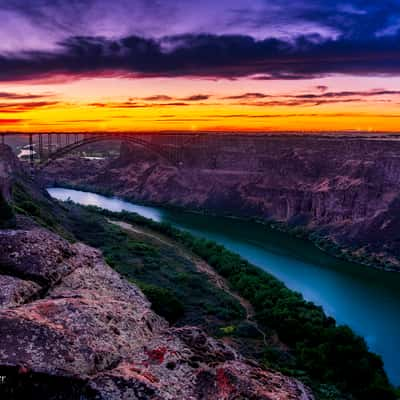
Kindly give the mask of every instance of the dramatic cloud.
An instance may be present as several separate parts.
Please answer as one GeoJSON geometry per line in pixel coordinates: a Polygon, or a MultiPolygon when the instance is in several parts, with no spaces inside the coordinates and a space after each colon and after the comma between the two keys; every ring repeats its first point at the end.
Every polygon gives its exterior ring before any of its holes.
{"type": "Polygon", "coordinates": [[[182,35],[184,36],[165,37],[159,40],[131,36],[116,40],[94,37],[73,37],[61,43],[58,51],[48,52],[26,52],[16,55],[0,55],[0,80],[37,79],[57,75],[94,76],[171,77],[182,76],[228,78],[259,75],[260,79],[278,79],[309,78],[330,74],[385,75],[400,75],[400,35],[382,37],[351,39],[346,38],[326,39],[315,35],[298,37],[293,42],[269,38],[260,41],[248,36],[182,35]]]}
{"type": "Polygon", "coordinates": [[[0,80],[29,79],[65,79],[86,76],[132,76],[136,77],[191,76],[219,78],[235,78],[249,75],[261,80],[281,79],[292,80],[320,77],[329,74],[378,75],[400,75],[400,4],[398,0],[292,0],[289,8],[286,0],[265,1],[233,0],[205,0],[201,2],[189,0],[114,0],[111,5],[107,0],[8,0],[0,3],[0,34],[3,39],[0,45],[0,80]]]}

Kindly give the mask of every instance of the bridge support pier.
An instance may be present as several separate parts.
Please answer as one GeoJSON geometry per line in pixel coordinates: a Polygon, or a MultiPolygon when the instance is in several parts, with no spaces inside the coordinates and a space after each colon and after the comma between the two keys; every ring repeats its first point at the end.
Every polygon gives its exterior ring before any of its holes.
{"type": "Polygon", "coordinates": [[[33,135],[31,132],[29,135],[29,151],[30,163],[33,168],[34,160],[34,154],[33,139],[33,135]]]}
{"type": "Polygon", "coordinates": [[[50,134],[48,134],[48,155],[50,156],[52,152],[52,135],[50,134]]]}
{"type": "Polygon", "coordinates": [[[41,132],[38,136],[39,142],[39,156],[40,162],[42,162],[44,157],[43,144],[43,138],[41,132]]]}

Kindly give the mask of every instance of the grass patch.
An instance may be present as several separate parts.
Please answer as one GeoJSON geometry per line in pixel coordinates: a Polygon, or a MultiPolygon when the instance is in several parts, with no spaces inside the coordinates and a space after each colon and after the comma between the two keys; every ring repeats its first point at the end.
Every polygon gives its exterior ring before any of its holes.
{"type": "Polygon", "coordinates": [[[165,318],[169,322],[173,324],[183,317],[184,313],[184,306],[183,304],[170,289],[162,288],[155,285],[147,284],[140,282],[134,282],[138,285],[150,302],[151,302],[152,308],[155,312],[165,318]]]}

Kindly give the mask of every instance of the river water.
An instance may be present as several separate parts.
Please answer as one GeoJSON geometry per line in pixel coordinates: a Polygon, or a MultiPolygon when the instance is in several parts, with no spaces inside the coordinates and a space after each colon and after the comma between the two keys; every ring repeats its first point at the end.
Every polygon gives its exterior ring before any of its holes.
{"type": "Polygon", "coordinates": [[[400,273],[383,272],[339,260],[324,253],[307,241],[294,238],[286,234],[272,230],[260,224],[232,219],[190,213],[158,207],[144,206],[87,192],[58,188],[49,188],[49,192],[52,197],[64,201],[68,199],[83,205],[95,205],[111,211],[131,211],[159,222],[167,222],[176,227],[189,231],[195,235],[208,238],[221,244],[284,282],[289,288],[302,293],[304,298],[322,306],[326,313],[334,317],[339,323],[348,325],[357,333],[365,338],[371,350],[381,355],[384,361],[386,370],[392,382],[396,385],[400,385],[400,273]]]}

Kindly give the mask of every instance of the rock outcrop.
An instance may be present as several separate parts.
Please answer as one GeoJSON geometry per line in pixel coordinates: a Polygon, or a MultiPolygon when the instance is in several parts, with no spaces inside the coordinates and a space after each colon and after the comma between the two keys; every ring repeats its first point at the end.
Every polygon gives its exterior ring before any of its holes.
{"type": "MultiPolygon", "coordinates": [[[[312,230],[342,245],[359,249],[363,252],[385,257],[400,268],[400,238],[398,234],[400,226],[400,140],[396,137],[370,138],[366,137],[258,136],[210,136],[199,138],[185,145],[179,154],[181,165],[177,168],[146,154],[145,150],[128,144],[123,144],[120,157],[112,162],[76,179],[76,174],[56,163],[49,168],[45,175],[49,182],[56,180],[110,189],[116,194],[138,201],[204,210],[219,214],[227,214],[278,221],[312,230]]],[[[167,138],[154,136],[152,140],[168,142],[167,138]]]]}
{"type": "Polygon", "coordinates": [[[242,358],[237,352],[221,342],[208,337],[196,327],[172,328],[150,309],[150,304],[138,288],[123,279],[107,265],[98,251],[79,243],[72,245],[40,227],[27,230],[0,230],[0,375],[4,377],[0,389],[0,398],[49,399],[163,399],[167,400],[214,399],[266,399],[287,400],[291,399],[312,400],[312,394],[301,382],[275,372],[263,370],[253,363],[242,358]]]}

